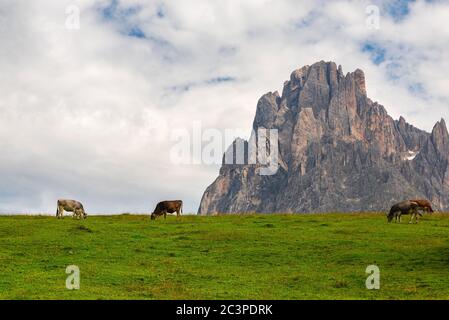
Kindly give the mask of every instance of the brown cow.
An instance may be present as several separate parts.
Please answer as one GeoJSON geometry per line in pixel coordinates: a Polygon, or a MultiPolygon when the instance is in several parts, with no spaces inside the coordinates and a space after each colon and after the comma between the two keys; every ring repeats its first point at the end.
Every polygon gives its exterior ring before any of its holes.
{"type": "Polygon", "coordinates": [[[151,215],[151,220],[153,220],[162,215],[164,215],[164,219],[166,219],[166,214],[168,213],[172,213],[176,212],[176,213],[178,217],[181,215],[182,211],[183,202],[180,200],[173,200],[171,201],[163,201],[158,203],[154,211],[151,215]]]}
{"type": "Polygon", "coordinates": [[[414,200],[409,200],[418,204],[419,208],[420,209],[427,213],[433,213],[434,211],[432,207],[430,202],[428,200],[422,199],[412,199],[414,200]]]}

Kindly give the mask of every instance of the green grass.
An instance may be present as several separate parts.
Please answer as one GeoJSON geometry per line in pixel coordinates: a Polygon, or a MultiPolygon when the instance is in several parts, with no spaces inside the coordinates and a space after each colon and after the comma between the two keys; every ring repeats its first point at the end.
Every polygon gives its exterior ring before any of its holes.
{"type": "Polygon", "coordinates": [[[318,215],[242,215],[203,217],[185,216],[178,220],[174,217],[152,221],[146,216],[91,216],[85,221],[78,221],[68,217],[60,221],[53,217],[21,216],[0,216],[0,299],[449,299],[449,216],[435,214],[425,216],[419,225],[387,223],[384,214],[323,214],[318,215]],[[366,290],[366,266],[376,264],[381,271],[381,290],[366,290]],[[67,290],[65,268],[73,264],[79,266],[81,273],[81,290],[67,290]]]}

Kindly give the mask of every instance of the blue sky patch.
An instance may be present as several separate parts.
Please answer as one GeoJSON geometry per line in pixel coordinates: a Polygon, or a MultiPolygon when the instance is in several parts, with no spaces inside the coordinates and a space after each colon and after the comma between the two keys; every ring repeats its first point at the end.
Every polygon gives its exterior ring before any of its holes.
{"type": "Polygon", "coordinates": [[[362,46],[362,52],[370,54],[370,58],[373,63],[377,65],[385,61],[386,49],[381,46],[380,45],[373,42],[365,42],[362,46]]]}
{"type": "Polygon", "coordinates": [[[125,7],[121,6],[117,0],[111,0],[107,6],[99,8],[100,13],[102,18],[107,22],[113,23],[117,25],[121,33],[125,34],[131,37],[142,38],[146,38],[145,34],[139,26],[135,23],[131,22],[133,16],[134,16],[142,9],[138,6],[133,6],[125,7]]]}
{"type": "Polygon", "coordinates": [[[419,82],[415,82],[408,85],[408,91],[413,95],[425,100],[428,99],[430,99],[429,95],[425,88],[423,83],[419,82]]]}
{"type": "Polygon", "coordinates": [[[139,38],[144,38],[146,37],[145,34],[140,28],[136,27],[132,27],[130,31],[128,33],[129,36],[139,38]]]}
{"type": "Polygon", "coordinates": [[[410,11],[409,6],[410,4],[415,2],[415,0],[393,0],[384,4],[384,9],[388,15],[390,15],[395,21],[399,21],[403,19],[408,15],[410,11]]]}
{"type": "Polygon", "coordinates": [[[397,62],[391,62],[386,65],[386,72],[389,79],[393,81],[397,81],[398,80],[403,76],[404,72],[403,68],[401,64],[397,62]]]}
{"type": "Polygon", "coordinates": [[[132,6],[126,7],[120,6],[117,0],[111,0],[109,4],[107,6],[100,9],[103,19],[110,21],[125,22],[127,18],[137,13],[142,9],[138,6],[132,6]]]}

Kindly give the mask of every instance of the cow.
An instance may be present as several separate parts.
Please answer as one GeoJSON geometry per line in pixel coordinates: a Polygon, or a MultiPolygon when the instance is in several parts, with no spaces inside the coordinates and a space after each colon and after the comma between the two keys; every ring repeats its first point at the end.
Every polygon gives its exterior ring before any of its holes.
{"type": "Polygon", "coordinates": [[[64,211],[69,212],[73,212],[73,217],[79,219],[86,219],[87,215],[84,210],[83,206],[80,202],[73,200],[59,199],[57,202],[57,208],[56,215],[58,219],[63,217],[63,215],[64,211]]]}
{"type": "Polygon", "coordinates": [[[393,205],[390,211],[387,215],[388,222],[391,222],[394,218],[396,222],[401,222],[401,216],[403,215],[412,214],[409,223],[412,223],[413,217],[415,217],[415,221],[417,224],[419,220],[418,217],[418,211],[419,207],[418,203],[411,201],[404,201],[397,204],[393,205]]]}
{"type": "Polygon", "coordinates": [[[173,200],[171,201],[163,201],[158,203],[154,211],[151,215],[151,220],[155,220],[158,216],[164,215],[164,219],[166,219],[166,214],[168,213],[172,213],[176,212],[178,218],[181,215],[182,211],[183,202],[180,200],[173,200]]]}
{"type": "Polygon", "coordinates": [[[426,213],[433,213],[434,211],[432,207],[430,202],[428,200],[422,199],[413,199],[409,201],[411,201],[417,203],[419,207],[419,209],[423,210],[426,213]]]}

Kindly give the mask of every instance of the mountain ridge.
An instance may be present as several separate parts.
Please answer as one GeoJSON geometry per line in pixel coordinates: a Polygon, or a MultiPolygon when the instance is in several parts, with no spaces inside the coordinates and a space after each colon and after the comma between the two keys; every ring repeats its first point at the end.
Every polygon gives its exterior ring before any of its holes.
{"type": "Polygon", "coordinates": [[[292,72],[289,80],[285,82],[280,96],[278,91],[265,93],[258,101],[253,124],[253,134],[260,128],[277,129],[279,138],[279,168],[276,174],[269,176],[259,176],[257,170],[260,166],[256,164],[235,165],[223,163],[218,178],[204,191],[198,214],[261,212],[284,212],[374,211],[384,210],[393,202],[408,198],[421,197],[429,198],[439,210],[449,210],[449,136],[444,118],[437,123],[430,134],[409,124],[402,116],[398,121],[393,119],[382,105],[367,98],[364,72],[360,69],[344,74],[342,68],[333,62],[320,61],[310,66],[305,66],[292,72]]]}

